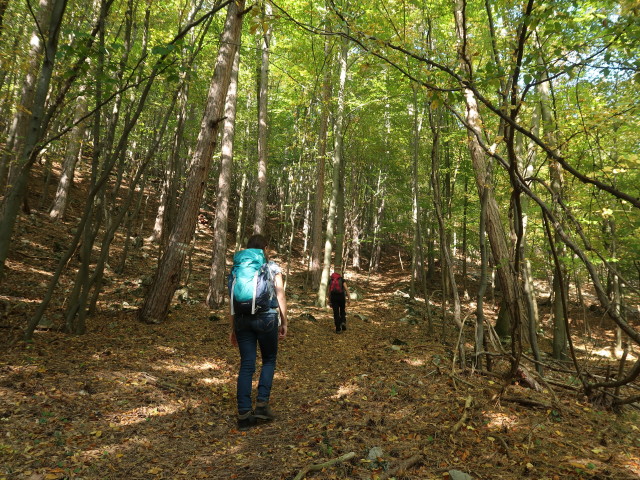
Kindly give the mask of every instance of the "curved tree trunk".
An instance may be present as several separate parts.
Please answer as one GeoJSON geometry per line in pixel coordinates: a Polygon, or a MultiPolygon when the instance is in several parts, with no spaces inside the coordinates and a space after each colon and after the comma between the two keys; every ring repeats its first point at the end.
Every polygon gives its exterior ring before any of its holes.
{"type": "Polygon", "coordinates": [[[5,263],[9,249],[11,237],[20,206],[26,193],[29,174],[39,152],[37,145],[42,137],[42,122],[44,115],[44,109],[54,68],[60,29],[63,17],[67,4],[67,0],[55,0],[52,5],[46,42],[45,54],[39,74],[35,83],[35,89],[32,108],[24,140],[16,158],[16,174],[12,175],[13,181],[4,199],[0,213],[0,280],[3,276],[5,263]]]}
{"type": "MultiPolygon", "coordinates": [[[[522,310],[519,305],[520,300],[518,284],[513,267],[505,231],[500,216],[499,208],[490,184],[487,184],[487,163],[484,151],[478,139],[483,137],[477,100],[473,92],[469,87],[463,86],[463,91],[466,107],[466,121],[468,125],[467,138],[478,191],[481,196],[486,194],[486,228],[496,266],[496,270],[502,291],[504,306],[509,314],[511,325],[520,325],[522,310]]],[[[461,68],[471,78],[471,61],[464,48],[467,42],[466,33],[465,0],[455,0],[455,14],[456,30],[461,47],[459,51],[461,68]]],[[[514,347],[519,342],[519,338],[514,338],[512,343],[514,347]]],[[[520,331],[516,329],[514,334],[519,335],[520,331]]]]}
{"type": "Polygon", "coordinates": [[[220,49],[217,58],[196,148],[190,166],[184,194],[179,208],[175,225],[171,232],[168,245],[162,256],[154,279],[147,294],[142,308],[139,313],[140,320],[150,323],[158,323],[166,318],[172,297],[179,284],[185,258],[189,250],[195,227],[200,204],[201,203],[214,149],[221,124],[225,100],[230,80],[233,61],[240,36],[242,17],[240,13],[244,7],[244,0],[229,3],[224,29],[220,41],[220,49]]]}

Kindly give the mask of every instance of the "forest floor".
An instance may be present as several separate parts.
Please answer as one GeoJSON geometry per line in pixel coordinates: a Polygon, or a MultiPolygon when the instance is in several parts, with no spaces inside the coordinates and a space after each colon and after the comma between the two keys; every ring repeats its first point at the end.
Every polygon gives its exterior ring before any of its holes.
{"type": "MultiPolygon", "coordinates": [[[[241,433],[236,429],[235,390],[238,352],[229,342],[225,309],[211,312],[205,305],[211,235],[206,225],[199,225],[188,293],[175,301],[165,323],[150,326],[136,321],[136,309],[144,295],[144,278],[154,270],[155,247],[148,245],[133,251],[124,276],[109,271],[97,314],[89,319],[87,335],[73,336],[60,332],[64,303],[72,278],[64,278],[48,314],[47,327],[38,329],[33,342],[25,343],[18,335],[41,297],[56,263],[56,245],[73,224],[51,224],[44,213],[20,219],[21,238],[15,239],[0,297],[3,354],[0,358],[0,479],[52,480],[57,479],[413,479],[640,479],[640,413],[628,407],[617,414],[586,402],[576,390],[547,385],[541,392],[517,384],[505,385],[500,377],[458,371],[452,356],[458,333],[449,328],[444,332],[435,308],[432,333],[420,304],[407,299],[408,273],[397,265],[397,253],[385,258],[381,275],[346,274],[351,286],[361,296],[348,306],[348,330],[339,336],[334,333],[331,310],[314,307],[314,295],[305,292],[301,263],[297,259],[287,280],[290,325],[288,337],[281,344],[272,396],[276,420],[241,433]],[[326,467],[303,474],[308,467],[328,462],[326,467]]],[[[600,333],[594,330],[591,351],[612,343],[610,338],[598,343],[600,333]]],[[[570,384],[570,375],[548,371],[548,378],[570,384]]],[[[495,361],[495,373],[506,370],[506,362],[495,361]]],[[[464,306],[466,315],[475,308],[468,302],[464,306]]],[[[590,318],[593,325],[600,323],[600,315],[590,318]]]]}

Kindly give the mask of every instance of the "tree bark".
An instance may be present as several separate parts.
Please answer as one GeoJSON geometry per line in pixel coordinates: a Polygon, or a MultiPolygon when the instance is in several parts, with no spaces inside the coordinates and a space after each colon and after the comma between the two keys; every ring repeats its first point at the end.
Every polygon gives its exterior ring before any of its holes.
{"type": "Polygon", "coordinates": [[[16,165],[17,169],[14,179],[4,199],[0,213],[0,282],[3,276],[5,264],[9,249],[11,237],[20,206],[26,192],[29,174],[39,152],[37,145],[43,135],[42,126],[45,105],[53,72],[58,44],[59,34],[63,16],[67,5],[67,0],[54,0],[49,17],[45,51],[41,69],[36,81],[32,107],[24,140],[18,153],[16,165]]]}
{"type": "Polygon", "coordinates": [[[322,93],[321,110],[319,123],[318,146],[316,172],[316,188],[314,201],[313,218],[312,239],[311,260],[312,288],[319,289],[322,272],[320,260],[320,256],[322,248],[322,237],[323,215],[324,191],[327,138],[329,110],[329,103],[331,96],[332,85],[331,80],[331,68],[332,64],[330,55],[331,47],[329,37],[325,37],[324,52],[325,60],[322,93]]]}
{"type": "Polygon", "coordinates": [[[345,124],[345,96],[348,64],[347,66],[349,42],[345,37],[342,42],[339,58],[340,71],[339,76],[339,89],[337,99],[337,106],[335,115],[334,130],[333,174],[334,188],[336,207],[335,249],[334,264],[334,269],[343,273],[344,262],[343,258],[345,235],[344,185],[345,169],[345,162],[343,149],[345,124]]]}
{"type": "Polygon", "coordinates": [[[75,168],[80,156],[83,138],[87,127],[85,122],[80,120],[86,116],[88,109],[86,97],[83,92],[76,100],[76,108],[74,120],[75,125],[71,131],[63,164],[62,171],[58,184],[52,207],[49,214],[51,219],[56,220],[63,218],[67,205],[69,191],[73,183],[75,168]]]}
{"type": "Polygon", "coordinates": [[[216,212],[213,229],[213,239],[212,260],[209,279],[209,289],[206,302],[210,308],[222,306],[226,297],[224,281],[225,277],[225,264],[227,245],[227,235],[230,189],[232,177],[234,141],[240,52],[238,48],[235,54],[225,108],[225,118],[221,146],[221,157],[216,207],[216,212]]]}
{"type": "MultiPolygon", "coordinates": [[[[478,190],[480,196],[486,194],[486,228],[496,266],[496,270],[502,291],[504,305],[507,310],[512,325],[519,325],[521,312],[519,306],[518,285],[511,259],[504,228],[500,216],[499,208],[491,186],[487,181],[487,164],[484,151],[477,138],[482,138],[481,121],[476,97],[472,90],[463,84],[463,93],[466,106],[467,138],[478,190]]],[[[466,51],[466,31],[465,4],[464,0],[455,0],[455,18],[456,28],[459,44],[459,53],[461,67],[466,74],[468,78],[472,78],[472,67],[471,60],[466,51]]],[[[514,343],[518,339],[513,339],[514,343]]]]}
{"type": "Polygon", "coordinates": [[[418,85],[412,84],[413,104],[413,127],[411,143],[412,157],[411,171],[412,213],[413,235],[410,290],[410,298],[414,300],[416,293],[416,284],[423,275],[419,252],[421,245],[421,234],[420,227],[421,221],[419,197],[419,174],[418,170],[419,150],[419,145],[422,128],[423,117],[421,113],[417,96],[418,85]]]}
{"type": "Polygon", "coordinates": [[[212,155],[217,141],[217,137],[222,121],[223,108],[230,80],[233,61],[238,44],[242,23],[242,17],[240,13],[244,7],[244,0],[229,3],[225,24],[220,41],[220,46],[196,147],[190,166],[184,195],[178,211],[176,223],[169,237],[169,243],[162,256],[154,279],[139,313],[140,320],[150,323],[158,323],[166,318],[172,297],[179,284],[184,261],[189,250],[194,231],[198,213],[211,163],[212,155]]]}
{"type": "MultiPolygon", "coordinates": [[[[564,320],[566,313],[563,307],[567,300],[562,298],[562,292],[568,292],[567,287],[563,288],[560,284],[561,279],[567,278],[566,269],[561,262],[559,274],[555,268],[552,283],[553,296],[552,303],[553,327],[553,357],[557,359],[567,359],[567,334],[564,320]]],[[[546,73],[543,73],[537,88],[540,98],[540,109],[544,136],[550,148],[557,153],[556,126],[553,117],[551,94],[551,85],[546,73]]],[[[552,158],[547,158],[549,165],[551,193],[553,197],[553,207],[556,217],[560,214],[559,204],[563,196],[563,174],[561,165],[552,158]]],[[[555,242],[559,251],[559,257],[563,259],[565,247],[556,233],[555,242]]]]}
{"type": "Polygon", "coordinates": [[[264,2],[263,21],[267,22],[267,27],[262,36],[261,49],[261,65],[259,83],[258,114],[258,174],[257,179],[258,185],[255,208],[255,217],[253,229],[255,234],[264,234],[266,220],[267,200],[267,172],[268,154],[267,147],[268,125],[268,89],[269,67],[269,51],[271,39],[271,18],[272,8],[270,3],[264,2]]]}

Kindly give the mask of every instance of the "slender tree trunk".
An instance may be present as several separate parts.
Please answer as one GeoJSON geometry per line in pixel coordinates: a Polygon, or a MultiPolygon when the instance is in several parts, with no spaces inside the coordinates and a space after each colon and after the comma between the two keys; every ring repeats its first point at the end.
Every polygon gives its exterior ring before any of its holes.
{"type": "Polygon", "coordinates": [[[53,0],[40,0],[35,19],[36,24],[33,29],[29,43],[28,66],[22,84],[19,104],[15,111],[2,157],[2,164],[6,167],[2,170],[11,177],[7,182],[8,187],[13,184],[21,166],[19,162],[25,145],[27,132],[31,118],[30,113],[33,109],[34,97],[42,60],[42,56],[50,22],[53,4],[53,0]]]}
{"type": "Polygon", "coordinates": [[[124,244],[118,265],[115,267],[114,271],[120,275],[124,273],[129,252],[133,239],[133,246],[139,248],[143,245],[143,240],[141,234],[142,228],[134,232],[134,229],[137,223],[145,196],[145,189],[149,175],[148,168],[144,171],[144,176],[140,183],[139,194],[133,212],[127,212],[126,220],[124,230],[126,231],[124,244]]]}
{"type": "Polygon", "coordinates": [[[230,190],[232,177],[233,159],[233,146],[234,141],[240,54],[239,48],[235,54],[225,108],[225,118],[221,146],[221,157],[216,206],[216,212],[213,230],[213,239],[212,260],[209,279],[209,289],[206,301],[209,307],[214,308],[223,305],[226,297],[224,281],[225,277],[225,264],[227,245],[227,234],[230,190]]]}
{"type": "Polygon", "coordinates": [[[195,152],[191,162],[184,194],[179,208],[175,226],[171,232],[168,246],[162,256],[153,282],[147,294],[139,315],[142,320],[149,323],[163,322],[167,314],[173,294],[179,285],[182,268],[192,239],[199,208],[203,195],[214,149],[221,124],[225,100],[230,80],[233,61],[240,36],[242,17],[239,13],[244,9],[244,0],[229,3],[224,29],[220,41],[220,46],[195,152]]]}
{"type": "Polygon", "coordinates": [[[369,272],[370,274],[378,271],[380,265],[381,249],[381,243],[379,236],[382,224],[382,220],[384,211],[385,199],[384,181],[383,177],[382,168],[378,172],[377,183],[374,198],[378,200],[374,215],[372,231],[372,237],[371,256],[369,264],[369,272]]]}
{"type": "Polygon", "coordinates": [[[331,96],[332,85],[331,78],[331,70],[332,66],[331,57],[331,50],[330,37],[325,37],[324,50],[325,60],[322,93],[322,98],[319,124],[318,145],[316,173],[316,185],[314,201],[313,218],[312,239],[311,260],[312,288],[319,289],[322,271],[320,261],[320,257],[322,246],[323,209],[326,155],[329,109],[329,103],[331,96]]]}
{"type": "Polygon", "coordinates": [[[105,54],[105,35],[106,7],[105,0],[100,0],[99,5],[98,57],[96,62],[95,103],[97,108],[92,127],[93,145],[92,152],[90,182],[90,189],[95,194],[86,201],[84,215],[81,221],[82,227],[78,239],[81,243],[79,250],[80,264],[76,273],[73,289],[67,299],[67,309],[65,313],[65,328],[68,333],[85,334],[85,321],[84,311],[79,316],[80,300],[83,288],[88,289],[89,266],[91,257],[93,240],[94,236],[92,230],[93,220],[97,226],[99,223],[96,219],[100,210],[100,205],[94,210],[96,196],[104,191],[104,185],[97,187],[97,179],[99,172],[99,164],[103,153],[102,130],[102,105],[103,85],[102,80],[104,72],[105,54]]]}
{"type": "Polygon", "coordinates": [[[338,189],[334,173],[334,180],[332,190],[332,194],[329,206],[328,216],[325,234],[325,239],[324,258],[322,275],[317,294],[317,306],[324,308],[326,305],[326,298],[329,276],[330,275],[332,251],[333,247],[334,228],[336,213],[336,201],[338,193],[338,189]]]}
{"type": "Polygon", "coordinates": [[[52,207],[49,214],[51,219],[56,220],[63,218],[67,205],[68,195],[73,182],[76,164],[79,159],[81,152],[83,139],[87,128],[86,123],[80,121],[87,113],[88,109],[86,97],[82,94],[76,100],[76,108],[74,120],[75,125],[70,134],[67,150],[64,158],[61,175],[58,184],[52,207]]]}
{"type": "MultiPolygon", "coordinates": [[[[454,315],[453,319],[455,324],[460,331],[460,341],[458,345],[461,365],[465,366],[465,352],[463,334],[463,327],[461,313],[461,307],[454,269],[453,258],[450,249],[444,215],[442,211],[442,200],[440,190],[440,183],[438,177],[438,159],[440,148],[440,124],[434,116],[434,108],[428,106],[429,121],[432,133],[431,166],[431,179],[433,203],[440,232],[440,237],[441,255],[442,259],[441,266],[444,278],[448,285],[453,302],[454,315]]],[[[446,291],[443,284],[443,292],[446,291]]]]}
{"type": "MultiPolygon", "coordinates": [[[[479,194],[483,194],[485,188],[489,189],[487,193],[486,228],[493,255],[497,263],[496,268],[502,291],[504,304],[512,325],[521,325],[521,316],[522,310],[519,305],[518,284],[513,267],[504,228],[500,216],[499,208],[490,185],[487,181],[487,164],[484,152],[478,139],[483,137],[479,112],[477,101],[472,90],[463,85],[463,91],[466,107],[466,121],[468,125],[467,138],[479,194]]],[[[455,0],[455,14],[456,30],[460,45],[459,50],[461,67],[471,79],[471,60],[466,51],[467,38],[466,31],[465,0],[455,0]]],[[[512,339],[512,344],[515,349],[519,343],[519,338],[512,339]]],[[[516,368],[517,362],[513,363],[512,368],[516,368]]],[[[514,332],[519,335],[519,329],[514,332]]]]}
{"type": "Polygon", "coordinates": [[[416,293],[416,283],[422,276],[422,266],[419,261],[419,251],[421,244],[420,225],[421,221],[419,197],[419,174],[418,170],[419,148],[423,117],[420,111],[417,95],[418,86],[412,83],[413,101],[413,129],[411,142],[412,156],[411,176],[412,180],[412,213],[413,235],[411,271],[410,294],[410,298],[414,300],[416,293]]]}
{"type": "Polygon", "coordinates": [[[466,173],[464,175],[464,187],[463,208],[462,231],[462,283],[463,295],[466,300],[469,296],[467,285],[468,265],[468,235],[467,231],[468,217],[468,177],[466,173]]]}
{"type": "Polygon", "coordinates": [[[236,239],[234,252],[236,252],[240,250],[244,244],[244,237],[243,233],[245,229],[246,210],[245,201],[245,193],[247,189],[248,179],[246,173],[243,173],[239,189],[238,196],[239,199],[238,204],[236,226],[236,239]]]}
{"type": "Polygon", "coordinates": [[[46,44],[45,53],[39,75],[35,83],[35,90],[29,123],[25,135],[23,146],[20,150],[16,164],[17,168],[16,174],[4,199],[0,212],[0,282],[3,276],[5,263],[9,249],[11,237],[20,206],[26,193],[28,177],[39,152],[37,145],[43,135],[42,126],[45,105],[53,72],[57,50],[60,28],[65,9],[67,5],[67,0],[54,0],[51,11],[50,19],[46,44]]]}
{"type": "Polygon", "coordinates": [[[344,191],[345,163],[343,148],[345,124],[345,102],[347,73],[348,65],[347,66],[349,42],[343,38],[339,57],[340,72],[339,75],[339,90],[337,98],[337,105],[334,125],[333,180],[338,185],[334,185],[334,190],[337,194],[335,199],[336,205],[335,251],[334,264],[335,271],[343,272],[343,256],[345,236],[344,191]]]}
{"type": "Polygon", "coordinates": [[[269,24],[262,36],[261,49],[261,64],[259,84],[258,113],[258,187],[255,207],[254,234],[264,234],[266,220],[267,198],[267,168],[268,154],[267,147],[268,125],[267,111],[268,105],[269,51],[271,39],[271,14],[272,8],[270,3],[264,2],[263,20],[269,24]]]}
{"type": "MultiPolygon", "coordinates": [[[[552,281],[553,297],[552,304],[553,326],[553,357],[557,359],[567,358],[567,334],[564,318],[566,314],[563,307],[568,299],[562,299],[562,293],[569,290],[560,285],[561,278],[567,278],[566,271],[562,263],[560,273],[555,268],[552,281]]],[[[545,138],[549,146],[555,151],[557,147],[556,134],[556,127],[553,117],[550,80],[544,72],[537,87],[540,98],[540,109],[545,138]]],[[[560,214],[559,202],[563,199],[563,174],[561,165],[552,159],[548,158],[551,181],[550,184],[555,216],[560,214]]],[[[555,240],[560,258],[564,257],[564,246],[556,233],[555,240]]]]}
{"type": "MultiPolygon", "coordinates": [[[[480,204],[479,239],[480,261],[480,277],[477,295],[476,317],[474,351],[474,365],[479,369],[482,365],[482,356],[484,353],[484,338],[485,340],[484,325],[485,320],[484,311],[484,300],[488,279],[488,249],[486,239],[486,209],[489,189],[485,188],[481,193],[480,204]]],[[[487,358],[487,368],[490,369],[489,365],[489,361],[487,358]]]]}

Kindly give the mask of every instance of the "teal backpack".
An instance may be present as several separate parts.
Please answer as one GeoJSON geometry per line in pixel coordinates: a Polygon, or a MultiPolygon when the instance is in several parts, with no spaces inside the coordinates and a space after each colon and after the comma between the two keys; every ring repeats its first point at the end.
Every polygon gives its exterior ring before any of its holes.
{"type": "Polygon", "coordinates": [[[271,309],[275,296],[273,279],[262,249],[246,249],[235,253],[233,261],[233,266],[228,278],[228,284],[231,306],[231,314],[254,314],[271,309]]]}

